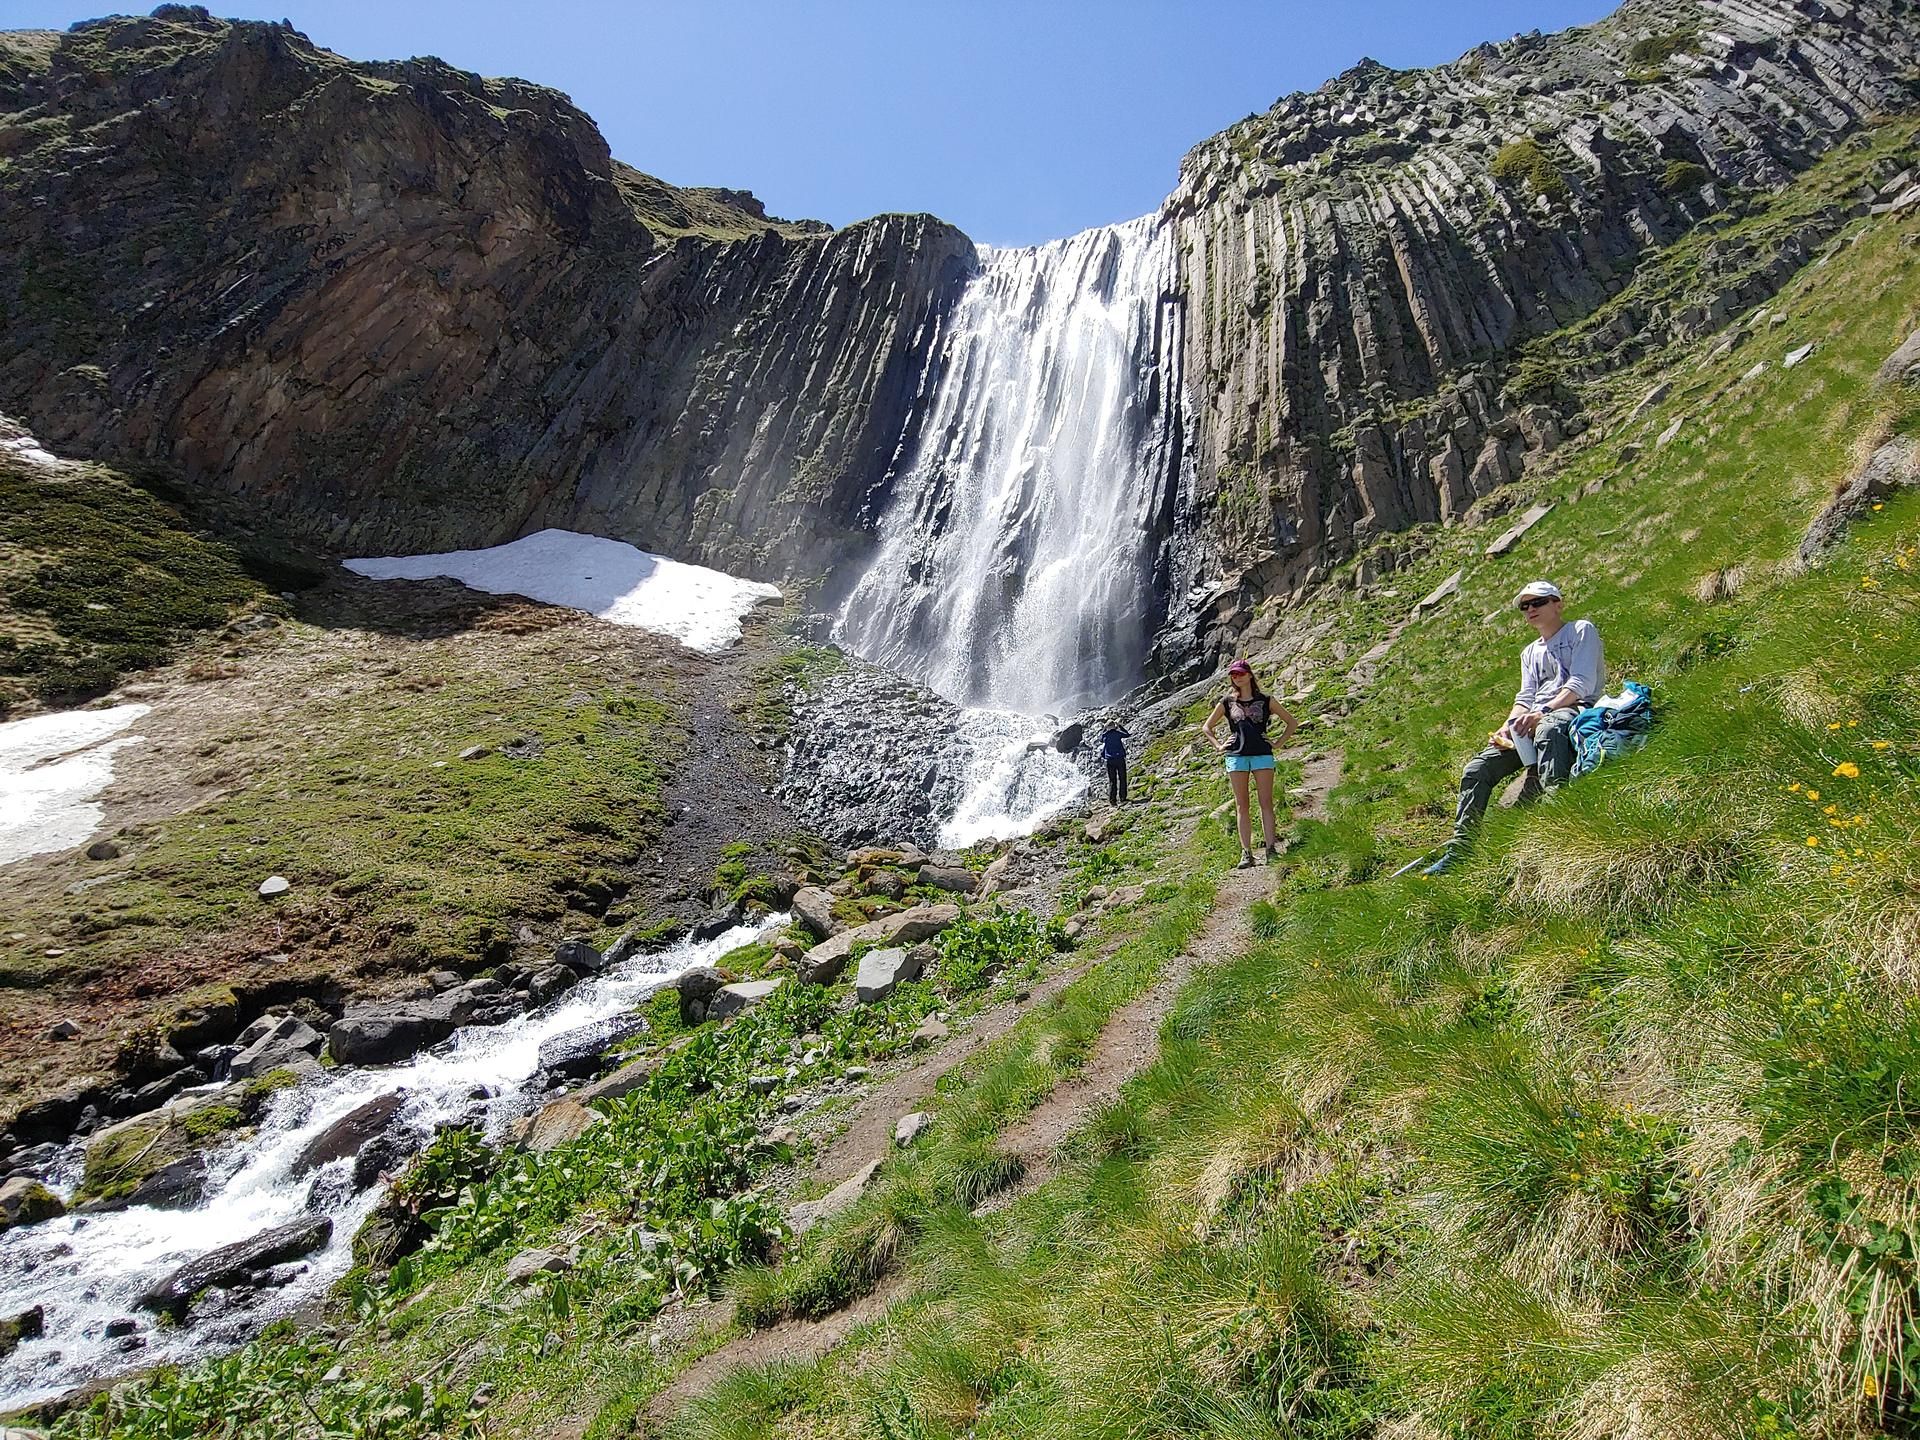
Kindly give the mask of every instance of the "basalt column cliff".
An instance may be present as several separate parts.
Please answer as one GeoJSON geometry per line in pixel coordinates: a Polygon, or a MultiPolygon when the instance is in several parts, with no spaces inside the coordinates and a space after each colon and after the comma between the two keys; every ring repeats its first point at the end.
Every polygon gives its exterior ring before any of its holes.
{"type": "Polygon", "coordinates": [[[1381,537],[1422,522],[1452,521],[1582,426],[1574,388],[1672,338],[1708,333],[1776,288],[1851,211],[1812,217],[1805,230],[1654,306],[1623,333],[1584,335],[1577,323],[1628,284],[1639,257],[1709,219],[1736,220],[1748,194],[1778,186],[1877,114],[1911,106],[1920,47],[1920,16],[1907,0],[1841,4],[1810,0],[1635,0],[1595,27],[1483,46],[1447,67],[1399,72],[1366,61],[1314,93],[1293,95],[1192,150],[1164,213],[1177,225],[1200,493],[1193,522],[1216,579],[1190,634],[1228,645],[1262,595],[1295,592],[1381,537]],[[1521,347],[1559,331],[1538,353],[1521,347]]]}
{"type": "Polygon", "coordinates": [[[751,195],[670,187],[612,160],[596,127],[557,92],[517,81],[484,80],[432,61],[351,64],[280,25],[215,21],[196,7],[165,6],[150,19],[97,21],[61,35],[22,33],[0,39],[1,406],[71,453],[163,462],[307,543],[371,553],[496,543],[543,524],[598,531],[754,574],[819,573],[843,552],[900,437],[927,333],[972,264],[972,247],[955,229],[924,216],[888,216],[842,230],[769,220],[751,195]]]}

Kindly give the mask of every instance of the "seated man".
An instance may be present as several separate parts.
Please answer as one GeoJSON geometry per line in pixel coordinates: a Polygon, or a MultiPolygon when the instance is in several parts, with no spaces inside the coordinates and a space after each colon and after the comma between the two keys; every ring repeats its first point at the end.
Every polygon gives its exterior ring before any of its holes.
{"type": "Polygon", "coordinates": [[[1470,833],[1484,813],[1494,787],[1530,763],[1536,768],[1527,785],[1559,786],[1570,777],[1574,756],[1569,727],[1579,710],[1605,693],[1605,665],[1601,637],[1589,620],[1564,621],[1562,592],[1550,581],[1535,580],[1521,589],[1515,601],[1538,635],[1522,652],[1520,686],[1507,720],[1491,738],[1491,743],[1468,763],[1463,772],[1453,834],[1441,856],[1423,872],[1431,876],[1447,872],[1462,856],[1470,833]]]}

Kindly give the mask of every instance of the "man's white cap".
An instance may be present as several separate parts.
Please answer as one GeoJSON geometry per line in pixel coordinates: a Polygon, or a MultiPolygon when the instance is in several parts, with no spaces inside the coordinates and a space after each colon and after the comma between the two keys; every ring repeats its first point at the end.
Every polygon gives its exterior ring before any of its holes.
{"type": "Polygon", "coordinates": [[[1525,585],[1515,597],[1515,603],[1530,598],[1562,599],[1562,593],[1555,583],[1545,580],[1534,580],[1525,585]]]}

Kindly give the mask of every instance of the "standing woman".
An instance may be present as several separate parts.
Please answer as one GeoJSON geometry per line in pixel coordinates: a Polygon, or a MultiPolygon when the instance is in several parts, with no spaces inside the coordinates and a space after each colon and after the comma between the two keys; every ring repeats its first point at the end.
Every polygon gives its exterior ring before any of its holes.
{"type": "Polygon", "coordinates": [[[1247,661],[1239,658],[1228,667],[1230,692],[1216,705],[1201,727],[1208,740],[1223,753],[1237,808],[1238,830],[1242,852],[1237,868],[1249,868],[1255,863],[1251,846],[1250,786],[1257,786],[1265,840],[1264,864],[1276,860],[1276,826],[1273,795],[1275,765],[1274,746],[1266,734],[1270,723],[1277,716],[1284,726],[1280,744],[1284,748],[1298,727],[1294,715],[1263,693],[1247,661]],[[1215,731],[1222,719],[1231,726],[1231,738],[1223,740],[1215,731]]]}

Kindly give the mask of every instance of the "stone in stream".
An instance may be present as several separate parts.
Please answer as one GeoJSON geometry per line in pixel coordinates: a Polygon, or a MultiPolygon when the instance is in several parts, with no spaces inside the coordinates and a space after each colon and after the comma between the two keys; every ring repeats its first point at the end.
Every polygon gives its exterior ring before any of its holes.
{"type": "Polygon", "coordinates": [[[0,1359],[7,1358],[22,1341],[39,1338],[44,1332],[44,1309],[37,1305],[25,1311],[6,1319],[0,1319],[0,1359]]]}
{"type": "Polygon", "coordinates": [[[403,1105],[405,1097],[401,1092],[392,1092],[367,1101],[326,1127],[305,1146],[289,1168],[290,1179],[302,1177],[331,1162],[358,1155],[363,1148],[386,1128],[403,1105]]]}
{"type": "Polygon", "coordinates": [[[0,1232],[58,1217],[66,1213],[66,1206],[56,1194],[39,1181],[29,1177],[17,1176],[0,1183],[0,1232]]]}
{"type": "Polygon", "coordinates": [[[708,1002],[707,1015],[710,1020],[722,1020],[744,1012],[769,996],[784,983],[784,977],[774,977],[766,980],[741,982],[722,986],[708,1002]]]}
{"type": "Polygon", "coordinates": [[[740,902],[736,900],[720,904],[692,927],[691,936],[696,942],[703,943],[716,939],[739,923],[741,914],[740,902]]]}
{"type": "Polygon", "coordinates": [[[646,1021],[642,1016],[629,1012],[608,1017],[549,1038],[539,1046],[536,1064],[540,1071],[573,1079],[585,1078],[597,1072],[608,1049],[646,1029],[646,1021]]]}
{"type": "Polygon", "coordinates": [[[450,1013],[397,1007],[384,1012],[351,1013],[330,1027],[327,1043],[330,1054],[338,1064],[373,1065],[395,1063],[451,1036],[456,1026],[450,1013]]]}
{"type": "Polygon", "coordinates": [[[180,1157],[163,1166],[141,1181],[130,1194],[119,1200],[92,1203],[84,1207],[90,1212],[96,1209],[152,1208],[157,1209],[189,1209],[199,1204],[205,1195],[208,1167],[205,1155],[196,1153],[180,1157]]]}
{"type": "Polygon", "coordinates": [[[831,983],[843,972],[854,947],[863,942],[883,947],[909,944],[926,939],[946,928],[959,918],[959,907],[949,904],[935,904],[915,907],[836,934],[808,951],[796,971],[804,983],[819,984],[831,983]]]}
{"type": "Polygon", "coordinates": [[[565,964],[555,963],[535,968],[527,978],[527,993],[533,1006],[538,1007],[546,1004],[557,998],[578,983],[579,976],[574,969],[565,964]]]}
{"type": "Polygon", "coordinates": [[[888,998],[899,984],[919,978],[922,962],[917,950],[893,947],[865,952],[859,963],[855,983],[856,1000],[862,1004],[873,1004],[888,998]]]}
{"type": "Polygon", "coordinates": [[[325,1042],[325,1037],[294,1015],[263,1017],[241,1033],[242,1049],[228,1061],[227,1075],[235,1080],[251,1079],[283,1068],[298,1073],[318,1071],[317,1057],[325,1042]]]}
{"type": "Polygon", "coordinates": [[[832,935],[836,927],[832,912],[833,896],[826,890],[815,885],[799,889],[792,902],[792,913],[796,921],[818,939],[824,940],[832,935]]]}
{"type": "Polygon", "coordinates": [[[143,1293],[136,1302],[137,1308],[160,1312],[181,1320],[195,1297],[209,1288],[243,1281],[256,1271],[305,1256],[325,1246],[332,1236],[333,1221],[326,1217],[308,1217],[279,1226],[251,1238],[221,1248],[186,1263],[143,1293]]]}

